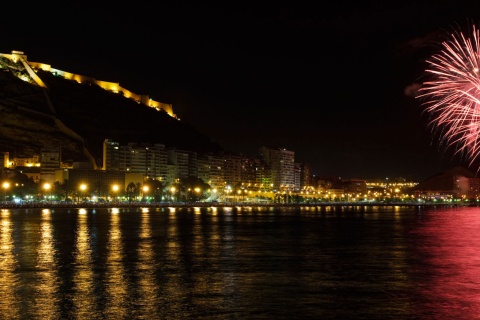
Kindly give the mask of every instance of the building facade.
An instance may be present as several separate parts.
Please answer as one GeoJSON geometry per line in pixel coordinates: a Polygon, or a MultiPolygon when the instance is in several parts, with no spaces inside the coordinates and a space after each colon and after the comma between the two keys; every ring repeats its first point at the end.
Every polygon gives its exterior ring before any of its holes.
{"type": "Polygon", "coordinates": [[[273,188],[282,191],[293,191],[295,188],[295,161],[294,152],[283,148],[275,148],[263,146],[260,150],[261,157],[270,168],[272,177],[273,188]]]}

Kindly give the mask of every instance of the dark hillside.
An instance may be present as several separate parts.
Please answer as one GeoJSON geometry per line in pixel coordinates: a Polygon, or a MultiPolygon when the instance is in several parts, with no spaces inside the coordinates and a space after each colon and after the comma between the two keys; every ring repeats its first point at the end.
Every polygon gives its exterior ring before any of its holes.
{"type": "Polygon", "coordinates": [[[30,156],[34,154],[38,154],[41,148],[62,147],[63,159],[74,159],[78,161],[84,161],[82,150],[82,144],[61,132],[56,126],[54,118],[49,110],[44,90],[41,88],[19,79],[11,72],[5,69],[0,69],[0,152],[10,152],[12,156],[18,155],[25,156],[30,156]]]}
{"type": "Polygon", "coordinates": [[[19,79],[7,69],[0,69],[0,151],[6,151],[25,154],[38,153],[41,147],[62,147],[62,160],[70,159],[74,161],[85,161],[82,150],[82,143],[62,133],[55,125],[55,117],[61,120],[65,125],[83,138],[86,146],[99,166],[102,162],[103,140],[111,139],[124,143],[131,142],[160,143],[168,147],[174,146],[180,149],[195,151],[199,153],[220,151],[221,147],[211,142],[210,138],[196,131],[193,127],[171,117],[164,112],[137,103],[118,94],[110,92],[91,84],[80,84],[72,80],[67,80],[41,70],[36,72],[49,89],[44,89],[19,79]],[[47,101],[47,94],[54,108],[54,115],[47,101]]]}

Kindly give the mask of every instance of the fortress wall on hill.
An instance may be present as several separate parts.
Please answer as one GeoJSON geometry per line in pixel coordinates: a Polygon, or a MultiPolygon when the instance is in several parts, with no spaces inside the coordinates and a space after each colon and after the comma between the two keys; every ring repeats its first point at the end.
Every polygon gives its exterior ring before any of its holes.
{"type": "Polygon", "coordinates": [[[80,83],[92,83],[104,89],[117,93],[121,93],[124,97],[135,100],[136,102],[159,110],[163,110],[172,117],[176,118],[176,116],[173,112],[173,105],[152,100],[148,95],[142,95],[134,93],[125,88],[121,87],[119,83],[104,81],[82,75],[72,73],[51,67],[51,65],[38,62],[29,62],[26,55],[20,51],[12,51],[12,54],[6,54],[0,53],[0,57],[5,57],[15,62],[20,61],[23,63],[27,71],[31,77],[40,87],[46,87],[42,80],[38,77],[34,71],[40,69],[62,77],[68,80],[74,80],[80,83]]]}

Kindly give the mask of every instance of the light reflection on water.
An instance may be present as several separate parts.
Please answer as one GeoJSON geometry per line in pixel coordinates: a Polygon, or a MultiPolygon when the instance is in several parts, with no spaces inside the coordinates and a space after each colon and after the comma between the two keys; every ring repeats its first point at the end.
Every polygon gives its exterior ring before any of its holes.
{"type": "Polygon", "coordinates": [[[422,224],[413,231],[413,236],[421,240],[415,248],[415,253],[424,265],[424,269],[418,271],[417,285],[415,295],[421,303],[421,312],[423,316],[433,316],[437,319],[480,319],[480,313],[480,210],[476,208],[463,208],[454,210],[441,210],[422,217],[422,224]]]}
{"type": "Polygon", "coordinates": [[[334,206],[328,207],[280,208],[231,207],[225,208],[55,209],[1,210],[0,215],[0,313],[3,319],[187,319],[195,318],[216,319],[289,319],[293,318],[332,319],[475,319],[480,309],[480,257],[477,253],[480,243],[480,211],[476,208],[431,208],[334,206]]]}
{"type": "Polygon", "coordinates": [[[122,238],[122,232],[120,226],[121,215],[113,210],[110,215],[110,224],[109,228],[106,258],[106,271],[104,283],[105,285],[105,296],[106,298],[105,313],[108,319],[126,319],[128,312],[128,294],[129,280],[126,276],[126,266],[124,262],[125,257],[124,248],[124,242],[122,238]]]}
{"type": "Polygon", "coordinates": [[[93,256],[91,245],[91,232],[90,232],[88,219],[89,217],[88,212],[84,209],[79,209],[78,212],[77,227],[75,239],[75,251],[73,252],[74,260],[72,265],[73,271],[73,277],[72,282],[73,288],[73,294],[72,298],[73,306],[73,313],[77,319],[94,319],[95,317],[97,308],[95,298],[95,278],[93,262],[93,256]]]}
{"type": "Polygon", "coordinates": [[[157,314],[161,311],[157,310],[158,304],[161,299],[160,293],[156,284],[155,271],[156,273],[157,264],[155,260],[153,238],[151,230],[150,217],[150,213],[148,209],[144,209],[141,214],[141,221],[139,233],[139,242],[137,248],[138,259],[135,268],[135,274],[141,275],[137,277],[138,285],[137,313],[136,318],[147,319],[153,315],[157,314]]]}
{"type": "Polygon", "coordinates": [[[17,262],[14,251],[15,251],[13,240],[13,228],[10,216],[10,211],[2,209],[0,213],[1,223],[0,245],[1,249],[0,272],[0,288],[2,303],[0,303],[0,314],[7,315],[9,319],[15,319],[19,318],[20,301],[16,296],[15,289],[18,285],[19,281],[19,275],[15,271],[17,268],[17,262]]]}
{"type": "Polygon", "coordinates": [[[59,286],[58,267],[56,259],[55,244],[52,233],[53,229],[51,222],[51,213],[49,209],[44,209],[42,212],[40,226],[40,238],[37,252],[38,252],[36,269],[38,270],[38,282],[36,285],[36,291],[34,303],[33,313],[42,319],[59,319],[59,313],[57,307],[59,303],[59,296],[58,291],[59,286]]]}

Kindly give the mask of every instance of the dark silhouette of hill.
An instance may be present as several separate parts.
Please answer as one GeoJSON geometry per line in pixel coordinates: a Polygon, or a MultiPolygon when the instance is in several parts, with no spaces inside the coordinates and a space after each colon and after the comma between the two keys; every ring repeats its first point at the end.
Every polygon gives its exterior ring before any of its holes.
{"type": "Polygon", "coordinates": [[[38,70],[37,74],[47,86],[47,89],[19,79],[15,71],[4,67],[0,72],[0,151],[7,151],[13,154],[29,155],[38,154],[41,148],[62,147],[62,160],[81,161],[94,160],[97,166],[102,166],[103,145],[104,139],[112,139],[121,143],[135,142],[142,143],[159,143],[165,146],[194,151],[200,154],[206,152],[217,152],[223,150],[219,145],[211,142],[210,138],[199,132],[191,125],[182,122],[170,116],[165,112],[154,109],[92,84],[82,84],[56,76],[49,72],[38,70]],[[86,154],[84,147],[88,150],[86,154]]]}

